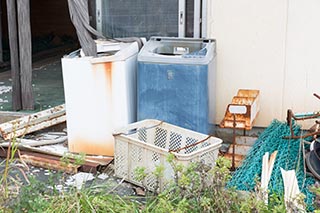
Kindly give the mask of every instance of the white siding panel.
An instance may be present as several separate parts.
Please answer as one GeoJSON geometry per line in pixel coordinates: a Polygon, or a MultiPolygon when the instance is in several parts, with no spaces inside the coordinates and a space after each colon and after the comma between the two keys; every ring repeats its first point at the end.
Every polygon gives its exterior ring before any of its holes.
{"type": "MultiPolygon", "coordinates": [[[[320,111],[320,100],[314,97],[313,93],[320,94],[320,15],[320,1],[316,0],[310,0],[306,1],[300,0],[290,0],[288,7],[288,26],[287,43],[286,58],[285,81],[284,100],[283,113],[288,108],[292,109],[295,112],[305,112],[320,111]]],[[[310,123],[305,125],[307,126],[311,124],[310,123]]]]}
{"type": "Polygon", "coordinates": [[[267,126],[273,118],[285,120],[282,110],[283,101],[285,60],[287,12],[287,1],[282,0],[213,0],[208,2],[208,37],[217,38],[217,108],[216,123],[220,123],[223,118],[227,104],[231,102],[232,97],[236,94],[238,89],[260,89],[261,109],[254,126],[267,126]]]}

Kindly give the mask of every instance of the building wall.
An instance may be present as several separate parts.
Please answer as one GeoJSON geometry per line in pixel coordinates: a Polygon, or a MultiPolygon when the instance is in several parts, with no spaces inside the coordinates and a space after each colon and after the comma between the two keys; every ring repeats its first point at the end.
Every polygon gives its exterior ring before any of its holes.
{"type": "Polygon", "coordinates": [[[320,22],[320,1],[314,0],[302,1],[304,0],[290,0],[288,6],[288,27],[286,43],[286,66],[284,71],[285,75],[283,102],[284,104],[284,108],[291,108],[295,111],[299,111],[303,112],[308,111],[320,111],[320,100],[316,98],[311,94],[315,93],[320,94],[320,56],[319,52],[320,48],[320,28],[318,27],[320,22]]]}
{"type": "Polygon", "coordinates": [[[286,120],[286,109],[291,108],[295,112],[304,112],[320,110],[320,101],[311,94],[320,92],[320,87],[318,83],[320,79],[320,63],[318,51],[320,44],[320,29],[317,22],[320,18],[320,2],[316,0],[303,1],[299,0],[208,0],[208,37],[217,38],[217,109],[216,124],[222,120],[227,106],[238,89],[260,89],[260,112],[254,124],[256,126],[268,126],[272,119],[286,120]]]}

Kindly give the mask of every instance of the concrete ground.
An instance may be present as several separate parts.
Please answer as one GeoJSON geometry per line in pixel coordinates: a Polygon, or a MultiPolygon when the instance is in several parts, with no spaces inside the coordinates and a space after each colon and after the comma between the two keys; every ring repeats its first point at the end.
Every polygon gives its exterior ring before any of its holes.
{"type": "MultiPolygon", "coordinates": [[[[64,103],[64,94],[62,74],[61,61],[61,57],[57,56],[38,62],[33,65],[33,80],[32,84],[34,93],[35,101],[35,111],[39,111],[45,109],[64,103]]],[[[0,73],[0,111],[12,111],[12,102],[11,104],[12,96],[12,89],[11,82],[12,82],[10,70],[0,73]]]]}

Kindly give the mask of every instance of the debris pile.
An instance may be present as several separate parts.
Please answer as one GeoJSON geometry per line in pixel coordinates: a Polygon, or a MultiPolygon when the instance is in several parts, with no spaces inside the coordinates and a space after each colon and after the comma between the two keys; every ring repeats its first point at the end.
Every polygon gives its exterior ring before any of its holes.
{"type": "Polygon", "coordinates": [[[66,115],[64,104],[58,106],[35,113],[27,115],[17,119],[0,124],[0,129],[1,137],[5,140],[1,142],[0,158],[1,157],[5,158],[12,148],[17,148],[21,151],[15,153],[14,157],[18,157],[26,163],[39,167],[56,170],[63,171],[70,174],[74,174],[80,171],[87,172],[96,173],[100,167],[108,165],[113,159],[113,157],[97,156],[83,156],[83,161],[81,164],[77,163],[81,155],[72,153],[68,150],[67,145],[68,137],[65,129],[63,132],[51,131],[47,128],[52,128],[58,125],[62,124],[62,127],[65,127],[66,115]],[[42,130],[42,133],[37,131],[42,130]]]}

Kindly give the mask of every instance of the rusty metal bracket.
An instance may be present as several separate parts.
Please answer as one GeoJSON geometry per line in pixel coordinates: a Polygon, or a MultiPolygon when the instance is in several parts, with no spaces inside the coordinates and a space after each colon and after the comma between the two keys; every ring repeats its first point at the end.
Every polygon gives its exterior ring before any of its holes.
{"type": "Polygon", "coordinates": [[[191,147],[193,147],[208,140],[211,136],[212,138],[212,135],[208,135],[207,137],[201,140],[190,145],[184,146],[184,147],[173,150],[169,150],[169,153],[174,152],[178,152],[182,150],[187,149],[191,147]]]}
{"type": "MultiPolygon", "coordinates": [[[[316,127],[314,131],[310,133],[308,133],[301,135],[294,135],[293,126],[293,121],[301,121],[305,120],[314,119],[320,118],[320,112],[316,112],[303,114],[295,115],[291,109],[288,109],[287,112],[287,118],[286,118],[288,126],[290,127],[290,136],[285,136],[282,138],[287,139],[297,139],[311,137],[311,136],[315,138],[320,134],[319,128],[320,124],[320,122],[317,120],[315,121],[316,125],[316,127]]],[[[320,99],[320,96],[315,93],[313,95],[319,99],[320,99]]]]}

